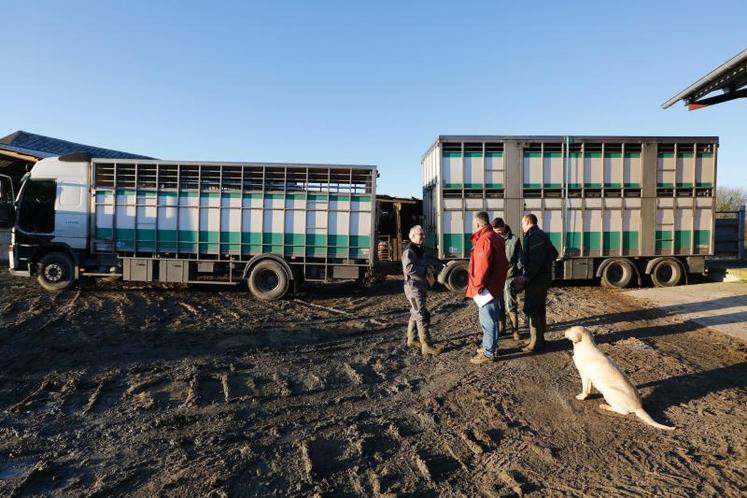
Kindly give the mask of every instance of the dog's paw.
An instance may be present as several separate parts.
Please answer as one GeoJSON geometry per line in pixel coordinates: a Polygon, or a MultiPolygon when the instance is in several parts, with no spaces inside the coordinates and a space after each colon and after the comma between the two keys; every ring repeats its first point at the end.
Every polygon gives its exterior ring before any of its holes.
{"type": "Polygon", "coordinates": [[[587,397],[588,396],[583,393],[577,395],[574,397],[578,400],[585,400],[587,397]]]}

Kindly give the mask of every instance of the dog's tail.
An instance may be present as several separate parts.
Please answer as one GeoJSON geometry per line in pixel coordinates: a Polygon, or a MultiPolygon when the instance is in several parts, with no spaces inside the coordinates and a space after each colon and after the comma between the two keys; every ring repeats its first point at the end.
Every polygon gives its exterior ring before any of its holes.
{"type": "Polygon", "coordinates": [[[673,430],[676,428],[672,426],[667,426],[659,423],[653,420],[651,416],[642,408],[635,410],[635,415],[645,423],[656,428],[666,430],[673,430]]]}

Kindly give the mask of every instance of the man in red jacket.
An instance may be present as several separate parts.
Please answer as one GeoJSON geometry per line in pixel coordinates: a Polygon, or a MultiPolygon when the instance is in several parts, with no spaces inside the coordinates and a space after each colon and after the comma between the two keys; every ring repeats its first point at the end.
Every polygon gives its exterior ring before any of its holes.
{"type": "Polygon", "coordinates": [[[477,354],[469,361],[474,364],[488,363],[495,360],[498,350],[498,335],[499,313],[503,304],[503,293],[508,267],[508,263],[505,253],[505,241],[492,230],[487,212],[478,212],[474,218],[474,225],[475,231],[471,237],[472,247],[470,255],[466,296],[470,298],[474,298],[479,308],[479,319],[483,333],[483,339],[482,348],[478,349],[477,354]]]}

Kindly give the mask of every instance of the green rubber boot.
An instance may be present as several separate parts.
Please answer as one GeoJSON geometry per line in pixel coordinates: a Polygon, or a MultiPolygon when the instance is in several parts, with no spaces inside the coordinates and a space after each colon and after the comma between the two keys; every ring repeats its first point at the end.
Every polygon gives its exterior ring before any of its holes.
{"type": "Polygon", "coordinates": [[[421,348],[421,343],[417,340],[416,335],[416,322],[413,320],[409,320],[408,324],[407,333],[407,347],[414,347],[421,348]]]}
{"type": "Polygon", "coordinates": [[[534,352],[542,350],[545,345],[544,333],[545,331],[542,316],[538,315],[529,315],[529,324],[530,338],[529,342],[522,350],[525,352],[534,352]]]}
{"type": "Polygon", "coordinates": [[[421,347],[421,353],[424,355],[432,354],[430,355],[439,355],[443,352],[443,348],[438,347],[434,347],[431,343],[429,331],[427,327],[422,327],[418,326],[418,333],[420,341],[421,347]]]}
{"type": "Polygon", "coordinates": [[[519,329],[518,314],[515,312],[509,312],[509,320],[511,324],[513,331],[513,339],[517,341],[520,340],[519,329]]]}

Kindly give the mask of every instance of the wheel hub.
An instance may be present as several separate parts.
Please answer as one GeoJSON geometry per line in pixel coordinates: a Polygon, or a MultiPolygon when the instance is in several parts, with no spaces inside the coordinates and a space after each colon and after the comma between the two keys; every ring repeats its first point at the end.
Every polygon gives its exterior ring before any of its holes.
{"type": "Polygon", "coordinates": [[[64,271],[62,267],[58,264],[50,264],[45,267],[44,271],[44,275],[45,279],[51,282],[57,282],[61,281],[64,275],[64,271]]]}
{"type": "Polygon", "coordinates": [[[274,290],[279,284],[279,279],[277,275],[273,271],[269,270],[265,270],[260,273],[257,281],[261,290],[267,292],[274,290]]]}
{"type": "Polygon", "coordinates": [[[453,277],[453,282],[460,287],[466,287],[468,282],[468,275],[467,271],[459,269],[461,270],[455,270],[455,273],[453,277]]]}
{"type": "Polygon", "coordinates": [[[670,265],[664,265],[658,272],[659,276],[662,281],[668,282],[672,279],[673,275],[673,271],[670,265]]]}
{"type": "Polygon", "coordinates": [[[613,264],[610,268],[608,272],[609,280],[613,283],[619,283],[623,279],[624,273],[622,266],[618,264],[613,264]]]}

